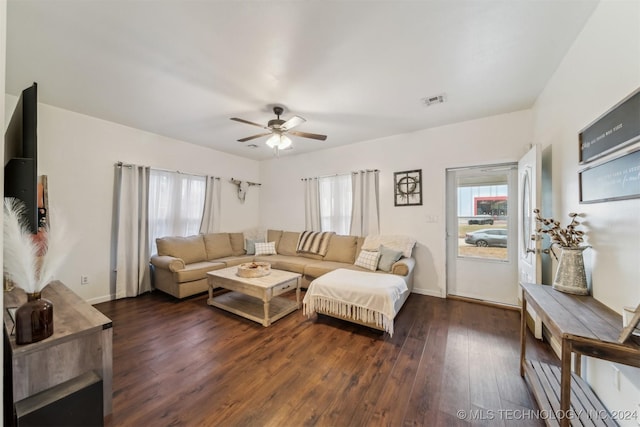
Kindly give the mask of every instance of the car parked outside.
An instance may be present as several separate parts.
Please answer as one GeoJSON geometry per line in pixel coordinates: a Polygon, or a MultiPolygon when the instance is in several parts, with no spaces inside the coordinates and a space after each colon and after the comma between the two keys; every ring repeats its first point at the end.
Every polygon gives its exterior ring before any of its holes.
{"type": "Polygon", "coordinates": [[[492,225],[494,224],[494,220],[492,217],[488,216],[477,216],[479,217],[475,217],[468,220],[468,225],[492,225]]]}
{"type": "Polygon", "coordinates": [[[466,233],[465,238],[465,243],[474,245],[480,247],[486,247],[490,246],[499,247],[507,247],[507,229],[501,228],[495,228],[491,229],[484,229],[473,232],[466,233]]]}

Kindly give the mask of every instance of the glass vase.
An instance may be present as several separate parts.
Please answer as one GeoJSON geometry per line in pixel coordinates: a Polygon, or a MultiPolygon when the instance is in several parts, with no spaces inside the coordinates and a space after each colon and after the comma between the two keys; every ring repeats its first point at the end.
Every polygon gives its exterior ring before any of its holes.
{"type": "Polygon", "coordinates": [[[20,345],[24,344],[28,344],[40,341],[52,335],[53,333],[53,304],[48,300],[41,297],[41,292],[36,292],[32,293],[27,293],[27,302],[19,307],[15,314],[16,343],[20,345]]]}

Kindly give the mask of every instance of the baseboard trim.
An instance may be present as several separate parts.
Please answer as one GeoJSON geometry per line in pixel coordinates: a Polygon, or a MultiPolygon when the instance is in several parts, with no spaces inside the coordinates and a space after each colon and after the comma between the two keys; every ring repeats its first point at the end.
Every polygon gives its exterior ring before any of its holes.
{"type": "Polygon", "coordinates": [[[92,305],[110,301],[116,299],[111,295],[105,295],[107,296],[102,296],[93,298],[86,300],[86,302],[92,305]]]}
{"type": "Polygon", "coordinates": [[[422,295],[431,296],[441,298],[443,298],[441,291],[435,290],[431,290],[415,288],[411,292],[414,293],[422,295]]]}
{"type": "Polygon", "coordinates": [[[520,307],[515,305],[505,304],[493,302],[472,298],[454,295],[447,295],[446,298],[448,299],[466,302],[474,303],[492,307],[501,308],[516,311],[520,311],[521,309],[520,307]]]}

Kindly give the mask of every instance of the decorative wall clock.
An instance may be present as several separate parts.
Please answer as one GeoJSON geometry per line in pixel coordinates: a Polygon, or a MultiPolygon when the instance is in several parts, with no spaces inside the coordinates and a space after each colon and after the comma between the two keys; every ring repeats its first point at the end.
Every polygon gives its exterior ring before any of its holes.
{"type": "Polygon", "coordinates": [[[394,206],[415,206],[422,205],[422,185],[421,168],[420,170],[404,171],[394,173],[394,206]]]}

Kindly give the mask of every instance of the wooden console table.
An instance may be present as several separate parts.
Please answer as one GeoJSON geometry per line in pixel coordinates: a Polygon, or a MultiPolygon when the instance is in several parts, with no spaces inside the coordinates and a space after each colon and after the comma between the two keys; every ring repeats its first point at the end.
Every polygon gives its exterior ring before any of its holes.
{"type": "Polygon", "coordinates": [[[112,321],[86,302],[60,282],[56,281],[43,288],[42,297],[52,301],[54,316],[54,331],[53,335],[39,342],[23,345],[16,345],[13,321],[6,308],[21,306],[27,300],[25,292],[17,287],[9,292],[4,292],[4,322],[6,338],[5,347],[9,354],[5,353],[5,374],[11,374],[11,379],[4,378],[13,385],[9,390],[13,404],[25,400],[39,393],[91,372],[95,373],[102,380],[103,390],[103,415],[106,416],[112,413],[112,321]]]}
{"type": "Polygon", "coordinates": [[[521,345],[520,368],[521,376],[526,377],[541,409],[555,415],[546,419],[548,425],[568,426],[572,424],[583,425],[616,425],[615,421],[606,411],[602,404],[586,382],[580,378],[581,355],[597,358],[640,368],[640,342],[634,336],[622,344],[617,342],[622,326],[622,316],[607,307],[590,296],[579,296],[555,291],[551,286],[525,283],[521,285],[523,290],[523,305],[521,313],[521,345]],[[526,360],[526,310],[529,303],[553,335],[562,341],[561,364],[559,368],[542,362],[526,360]],[[571,354],[575,352],[575,373],[571,371],[571,354]]]}

